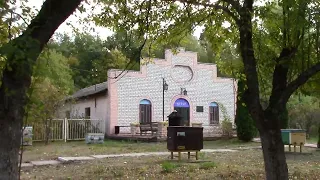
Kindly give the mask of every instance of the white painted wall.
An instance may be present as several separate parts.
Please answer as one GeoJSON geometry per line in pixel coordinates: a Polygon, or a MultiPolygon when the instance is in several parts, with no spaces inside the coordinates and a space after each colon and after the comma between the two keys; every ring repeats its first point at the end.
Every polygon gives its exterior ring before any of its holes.
{"type": "Polygon", "coordinates": [[[100,95],[96,97],[96,107],[95,104],[95,99],[94,97],[90,97],[85,99],[79,99],[71,103],[68,103],[59,109],[58,114],[58,118],[66,118],[66,111],[70,111],[71,113],[71,118],[83,118],[85,115],[85,108],[90,107],[91,115],[90,119],[104,119],[106,125],[107,123],[108,105],[107,94],[103,94],[105,95],[100,95]]]}

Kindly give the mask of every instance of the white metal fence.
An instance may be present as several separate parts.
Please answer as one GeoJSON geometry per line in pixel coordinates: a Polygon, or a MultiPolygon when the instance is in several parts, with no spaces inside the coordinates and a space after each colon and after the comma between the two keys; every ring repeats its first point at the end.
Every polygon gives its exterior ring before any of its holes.
{"type": "Polygon", "coordinates": [[[53,119],[48,121],[46,126],[46,122],[40,123],[34,123],[27,126],[33,126],[32,130],[33,138],[32,136],[33,141],[44,141],[46,138],[46,127],[47,125],[49,129],[49,131],[48,136],[50,141],[57,141],[61,140],[65,141],[70,140],[84,140],[85,138],[86,133],[104,133],[105,131],[104,121],[100,119],[53,119]]]}

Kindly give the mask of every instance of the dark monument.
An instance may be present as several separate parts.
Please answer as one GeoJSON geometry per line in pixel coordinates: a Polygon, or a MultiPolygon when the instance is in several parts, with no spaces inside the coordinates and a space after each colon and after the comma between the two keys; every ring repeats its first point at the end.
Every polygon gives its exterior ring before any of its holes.
{"type": "Polygon", "coordinates": [[[172,152],[171,153],[171,159],[173,159],[173,152],[178,152],[179,161],[181,158],[181,152],[188,152],[188,159],[190,159],[190,152],[195,152],[196,154],[196,159],[198,159],[198,153],[202,148],[203,150],[203,127],[195,127],[183,126],[183,122],[182,117],[177,111],[174,111],[168,116],[169,120],[169,125],[167,128],[167,149],[172,152]]]}

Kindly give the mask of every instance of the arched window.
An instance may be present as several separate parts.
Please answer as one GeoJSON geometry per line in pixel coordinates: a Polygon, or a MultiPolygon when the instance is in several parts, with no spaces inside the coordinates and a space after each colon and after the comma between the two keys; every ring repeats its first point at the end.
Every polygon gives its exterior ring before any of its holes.
{"type": "Polygon", "coordinates": [[[217,103],[216,102],[212,102],[211,104],[210,102],[209,109],[209,123],[212,124],[219,124],[219,107],[217,103]]]}
{"type": "Polygon", "coordinates": [[[149,101],[150,100],[144,99],[140,101],[139,110],[139,119],[140,117],[139,122],[142,124],[150,123],[152,122],[151,107],[151,102],[149,101]]]}

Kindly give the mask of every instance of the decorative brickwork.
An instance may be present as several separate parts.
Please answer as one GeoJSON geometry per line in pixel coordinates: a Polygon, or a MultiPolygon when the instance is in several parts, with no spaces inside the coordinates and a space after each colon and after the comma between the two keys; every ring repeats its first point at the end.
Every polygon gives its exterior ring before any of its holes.
{"type": "MultiPolygon", "coordinates": [[[[208,134],[220,133],[219,126],[209,126],[209,103],[216,102],[225,106],[226,112],[234,124],[236,88],[234,80],[227,78],[220,78],[216,76],[217,72],[216,64],[198,64],[197,59],[197,53],[181,51],[177,54],[171,53],[173,52],[166,50],[166,59],[161,60],[157,59],[152,63],[145,66],[141,66],[141,72],[129,72],[116,80],[115,79],[109,87],[117,89],[109,90],[110,93],[115,93],[110,100],[114,100],[118,103],[116,108],[112,108],[116,105],[114,102],[111,106],[112,113],[118,113],[111,116],[110,119],[112,126],[116,125],[123,126],[133,123],[139,122],[139,102],[143,99],[148,99],[152,104],[152,122],[158,122],[162,121],[162,78],[164,78],[169,87],[164,96],[164,104],[165,121],[167,117],[173,110],[174,98],[178,96],[184,97],[189,101],[190,107],[190,124],[195,123],[203,123],[204,131],[208,134]],[[187,89],[187,96],[181,95],[181,88],[187,89]],[[203,112],[196,112],[196,106],[203,106],[203,112]],[[176,64],[178,68],[173,68],[176,64]]],[[[109,70],[109,77],[112,78],[121,71],[113,70],[109,70]]],[[[219,113],[221,122],[223,119],[223,113],[219,113]]]]}
{"type": "Polygon", "coordinates": [[[204,126],[203,133],[204,137],[218,137],[222,136],[223,132],[222,134],[222,129],[220,125],[212,125],[208,126],[204,126]]]}

